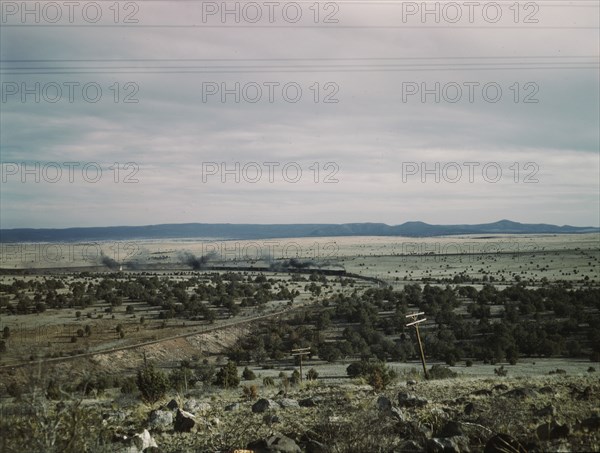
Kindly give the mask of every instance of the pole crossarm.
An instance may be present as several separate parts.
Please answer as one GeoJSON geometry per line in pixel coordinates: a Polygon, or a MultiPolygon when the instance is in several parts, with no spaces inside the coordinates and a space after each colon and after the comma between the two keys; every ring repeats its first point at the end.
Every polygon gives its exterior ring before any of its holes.
{"type": "Polygon", "coordinates": [[[300,358],[300,380],[302,383],[303,379],[303,375],[302,360],[304,356],[309,355],[311,354],[311,350],[310,346],[305,348],[300,348],[292,349],[291,351],[291,355],[294,356],[299,356],[300,358]]]}
{"type": "Polygon", "coordinates": [[[419,328],[419,324],[427,320],[424,318],[418,319],[418,317],[425,314],[424,312],[409,314],[404,317],[409,318],[413,321],[408,323],[407,322],[406,327],[414,326],[415,330],[416,336],[419,346],[422,364],[425,378],[429,379],[428,371],[427,371],[424,352],[423,347],[420,336],[419,328]]]}

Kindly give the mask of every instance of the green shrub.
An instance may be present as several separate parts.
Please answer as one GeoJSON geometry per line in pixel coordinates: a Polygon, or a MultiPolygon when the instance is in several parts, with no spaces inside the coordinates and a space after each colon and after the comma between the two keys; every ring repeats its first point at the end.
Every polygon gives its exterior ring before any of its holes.
{"type": "Polygon", "coordinates": [[[229,361],[225,366],[220,369],[216,376],[216,384],[223,388],[231,388],[236,387],[240,384],[240,379],[235,362],[229,361]]]}
{"type": "Polygon", "coordinates": [[[300,383],[301,377],[301,376],[298,370],[294,370],[291,375],[290,381],[292,385],[297,385],[300,383]]]}
{"type": "Polygon", "coordinates": [[[193,386],[197,380],[193,374],[191,369],[183,367],[181,368],[172,370],[169,376],[169,381],[171,388],[179,392],[187,390],[188,386],[193,386]]]}
{"type": "Polygon", "coordinates": [[[458,374],[446,366],[438,365],[434,365],[428,370],[429,378],[432,379],[440,379],[455,378],[458,374]]]}
{"type": "Polygon", "coordinates": [[[504,368],[504,366],[503,364],[500,368],[496,368],[494,369],[494,373],[498,376],[499,376],[503,377],[507,375],[508,372],[509,371],[504,368]]]}
{"type": "Polygon", "coordinates": [[[121,387],[120,389],[122,394],[132,394],[136,392],[137,388],[136,383],[136,379],[133,377],[127,377],[122,380],[121,387]]]}
{"type": "Polygon", "coordinates": [[[247,367],[245,367],[242,373],[242,376],[244,380],[252,380],[256,379],[256,376],[254,372],[247,367]]]}
{"type": "Polygon", "coordinates": [[[397,376],[396,372],[380,361],[368,361],[364,360],[359,362],[354,362],[347,367],[347,374],[351,377],[360,377],[365,378],[368,383],[373,386],[377,391],[386,388],[397,376]]]}
{"type": "Polygon", "coordinates": [[[308,379],[306,380],[312,381],[317,379],[319,374],[314,368],[311,368],[307,373],[306,378],[308,379]]]}
{"type": "Polygon", "coordinates": [[[138,370],[136,382],[137,386],[141,393],[143,400],[149,403],[154,403],[164,396],[169,386],[168,380],[165,374],[159,370],[154,369],[153,365],[150,364],[138,370]]]}

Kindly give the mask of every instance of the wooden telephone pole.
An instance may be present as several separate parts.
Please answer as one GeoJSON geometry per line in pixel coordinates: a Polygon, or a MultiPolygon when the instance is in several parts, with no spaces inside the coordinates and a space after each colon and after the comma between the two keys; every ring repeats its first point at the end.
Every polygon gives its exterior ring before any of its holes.
{"type": "Polygon", "coordinates": [[[420,336],[419,329],[419,324],[425,321],[427,318],[418,319],[419,315],[424,315],[424,312],[417,313],[406,315],[406,318],[410,318],[413,320],[407,324],[406,323],[406,327],[413,326],[415,327],[416,335],[419,346],[421,359],[425,377],[425,379],[429,379],[428,371],[427,371],[424,352],[420,336]]]}
{"type": "Polygon", "coordinates": [[[310,347],[306,348],[304,348],[292,349],[292,356],[299,356],[300,358],[300,380],[302,383],[303,379],[303,371],[302,364],[303,356],[311,354],[310,353],[310,347]]]}

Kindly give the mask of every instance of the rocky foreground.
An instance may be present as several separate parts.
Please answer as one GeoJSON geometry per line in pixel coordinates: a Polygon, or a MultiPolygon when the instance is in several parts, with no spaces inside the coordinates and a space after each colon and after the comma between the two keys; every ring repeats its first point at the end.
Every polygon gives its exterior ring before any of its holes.
{"type": "Polygon", "coordinates": [[[174,395],[151,406],[143,404],[136,398],[120,396],[90,401],[57,401],[17,402],[4,405],[0,437],[0,451],[13,452],[61,451],[162,452],[244,451],[265,452],[363,452],[386,451],[475,452],[600,451],[600,381],[596,373],[585,376],[551,376],[526,378],[460,378],[432,381],[402,381],[379,393],[359,381],[335,386],[315,382],[288,389],[287,393],[278,387],[259,387],[257,396],[241,390],[194,390],[185,395],[174,395]]]}

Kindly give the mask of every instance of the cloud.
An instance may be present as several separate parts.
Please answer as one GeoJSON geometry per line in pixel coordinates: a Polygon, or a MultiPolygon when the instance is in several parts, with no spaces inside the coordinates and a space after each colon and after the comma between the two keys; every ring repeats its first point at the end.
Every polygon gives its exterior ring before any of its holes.
{"type": "MultiPolygon", "coordinates": [[[[17,94],[2,104],[0,149],[3,165],[1,227],[55,227],[189,222],[284,223],[379,221],[394,224],[416,219],[436,223],[478,223],[507,217],[518,221],[599,225],[598,186],[599,111],[597,27],[597,6],[540,5],[537,24],[524,24],[525,9],[516,24],[508,8],[498,25],[477,17],[471,28],[462,20],[455,29],[448,21],[421,23],[418,15],[402,22],[402,5],[339,3],[338,24],[314,24],[311,10],[303,9],[302,29],[276,23],[280,28],[242,28],[243,23],[222,28],[202,28],[202,3],[139,3],[139,25],[199,25],[195,28],[96,27],[2,28],[3,82],[45,86],[50,97],[55,83],[63,89],[61,100],[54,102],[22,100],[17,94]],[[409,162],[444,165],[453,162],[499,163],[504,173],[499,181],[420,182],[418,176],[403,183],[402,164],[409,162]],[[54,183],[7,171],[6,163],[61,163],[64,176],[54,183]],[[221,171],[203,182],[203,163],[224,163],[229,170],[239,163],[238,182],[230,174],[223,184],[221,171]],[[91,183],[79,170],[90,162],[103,168],[100,180],[91,183]],[[290,182],[280,170],[295,162],[303,169],[300,181],[290,182]],[[96,102],[85,101],[83,87],[87,84],[101,87],[102,97],[96,102]],[[263,176],[254,183],[241,170],[250,163],[260,164],[263,176]],[[523,184],[529,162],[537,164],[539,183],[523,184]],[[234,89],[239,84],[239,103],[233,93],[206,95],[208,87],[234,89]],[[73,183],[67,180],[65,162],[79,162],[73,183]],[[298,85],[303,93],[297,103],[285,99],[298,85]],[[271,183],[264,162],[279,163],[271,183]],[[76,83],[73,102],[69,102],[66,86],[76,83]],[[488,101],[497,86],[503,91],[497,102],[488,101]],[[259,102],[248,102],[258,87],[263,91],[259,102]],[[463,91],[457,102],[449,102],[458,87],[463,91]],[[406,96],[406,89],[417,86],[420,93],[406,96]],[[468,98],[468,86],[475,86],[473,103],[468,98]],[[38,62],[11,62],[7,60],[65,60],[38,62]],[[513,169],[516,162],[519,173],[515,184],[513,169]],[[274,102],[269,102],[269,87],[273,87],[274,102]],[[323,103],[326,95],[340,102],[323,103]],[[332,174],[337,184],[323,181],[332,174]],[[435,91],[422,98],[422,89],[435,91]]],[[[101,24],[110,24],[112,11],[105,8],[101,24]]]]}

